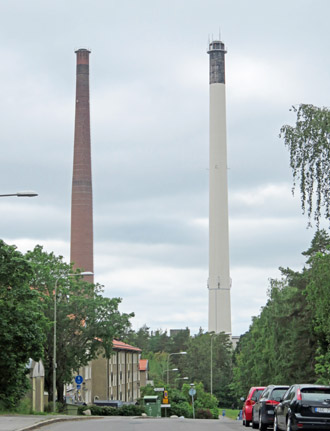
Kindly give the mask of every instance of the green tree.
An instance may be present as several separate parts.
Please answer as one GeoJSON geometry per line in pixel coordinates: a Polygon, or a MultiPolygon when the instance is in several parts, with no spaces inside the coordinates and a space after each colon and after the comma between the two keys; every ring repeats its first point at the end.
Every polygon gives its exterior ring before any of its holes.
{"type": "Polygon", "coordinates": [[[59,401],[63,401],[63,388],[65,383],[69,383],[72,379],[72,374],[102,352],[107,358],[111,355],[113,338],[121,338],[130,325],[129,320],[134,314],[121,314],[118,309],[121,299],[102,297],[102,286],[84,281],[80,275],[72,276],[72,267],[64,262],[61,256],[57,257],[52,253],[45,252],[41,246],[36,246],[33,251],[26,252],[26,257],[33,270],[31,285],[39,294],[44,314],[51,326],[47,334],[44,346],[45,385],[51,397],[53,384],[52,380],[53,362],[54,296],[55,284],[57,284],[57,319],[56,360],[57,364],[56,383],[58,397],[59,401]]]}
{"type": "Polygon", "coordinates": [[[141,349],[143,354],[149,351],[150,333],[149,329],[151,329],[146,325],[144,325],[136,331],[136,332],[130,328],[125,335],[125,342],[141,349]]]}
{"type": "Polygon", "coordinates": [[[328,384],[330,377],[330,280],[330,257],[328,249],[326,253],[318,253],[313,256],[311,262],[311,269],[310,280],[307,287],[307,299],[314,312],[313,321],[314,329],[317,339],[316,366],[315,367],[319,383],[328,384]]]}
{"type": "Polygon", "coordinates": [[[330,321],[329,317],[330,301],[330,256],[329,252],[330,238],[325,230],[321,230],[316,233],[308,250],[302,253],[306,258],[306,266],[300,272],[285,268],[280,268],[282,275],[281,280],[272,280],[268,294],[269,298],[266,304],[262,309],[260,315],[254,318],[248,332],[241,337],[234,356],[234,363],[232,388],[237,399],[245,395],[251,386],[272,384],[290,384],[301,381],[313,383],[318,379],[324,382],[328,381],[330,374],[330,335],[330,321]]]}
{"type": "Polygon", "coordinates": [[[0,360],[0,402],[6,407],[11,407],[17,404],[28,388],[28,380],[26,376],[28,372],[27,364],[31,358],[37,361],[42,357],[46,323],[42,313],[41,304],[37,292],[30,288],[30,282],[33,272],[31,266],[20,252],[13,246],[9,246],[0,239],[0,360]]]}
{"type": "Polygon", "coordinates": [[[321,216],[321,209],[323,206],[326,219],[330,219],[330,196],[329,192],[330,176],[330,112],[328,108],[321,108],[308,104],[301,104],[298,108],[294,107],[292,109],[296,114],[296,122],[295,126],[285,125],[280,129],[280,134],[289,150],[290,154],[290,163],[293,173],[293,192],[296,186],[296,182],[299,181],[299,185],[301,197],[301,202],[303,213],[307,210],[307,214],[310,222],[312,215],[318,227],[321,216]]]}
{"type": "Polygon", "coordinates": [[[213,334],[201,332],[190,339],[187,350],[187,355],[183,355],[180,359],[181,369],[181,374],[189,377],[191,381],[202,382],[206,391],[210,393],[211,363],[211,336],[213,336],[213,352],[212,357],[213,361],[213,392],[224,407],[232,404],[229,387],[232,377],[232,347],[230,339],[225,333],[213,334]]]}

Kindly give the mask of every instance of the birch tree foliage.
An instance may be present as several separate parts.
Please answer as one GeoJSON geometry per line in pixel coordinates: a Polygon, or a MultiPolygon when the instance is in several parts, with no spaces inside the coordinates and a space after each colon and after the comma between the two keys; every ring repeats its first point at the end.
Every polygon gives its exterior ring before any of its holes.
{"type": "Polygon", "coordinates": [[[290,155],[290,165],[292,169],[293,177],[293,184],[292,193],[299,186],[303,214],[307,213],[309,221],[309,226],[311,226],[311,220],[314,219],[318,228],[322,215],[330,222],[330,195],[329,191],[330,187],[330,110],[325,107],[321,108],[308,104],[301,104],[297,107],[292,107],[291,111],[296,114],[296,122],[295,126],[283,125],[280,131],[280,138],[283,138],[285,144],[288,148],[290,155]]]}

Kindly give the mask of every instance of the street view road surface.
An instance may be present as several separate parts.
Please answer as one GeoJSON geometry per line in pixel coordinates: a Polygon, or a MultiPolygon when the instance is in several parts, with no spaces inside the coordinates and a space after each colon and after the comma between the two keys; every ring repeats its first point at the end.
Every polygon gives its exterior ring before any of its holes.
{"type": "Polygon", "coordinates": [[[218,420],[180,419],[179,418],[157,419],[145,418],[110,417],[91,420],[81,421],[60,422],[40,428],[41,431],[127,431],[234,431],[242,430],[242,422],[223,418],[218,420]]]}

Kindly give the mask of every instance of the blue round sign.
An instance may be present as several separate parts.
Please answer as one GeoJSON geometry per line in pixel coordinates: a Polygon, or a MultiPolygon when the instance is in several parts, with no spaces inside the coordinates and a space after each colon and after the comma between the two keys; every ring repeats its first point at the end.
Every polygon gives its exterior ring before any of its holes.
{"type": "Polygon", "coordinates": [[[75,381],[77,385],[80,385],[83,381],[83,377],[81,375],[77,375],[75,378],[75,381]]]}

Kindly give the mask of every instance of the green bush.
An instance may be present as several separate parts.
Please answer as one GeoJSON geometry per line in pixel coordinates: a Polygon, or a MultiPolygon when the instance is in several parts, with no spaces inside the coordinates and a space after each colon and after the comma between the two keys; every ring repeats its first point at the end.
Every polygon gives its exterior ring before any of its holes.
{"type": "Polygon", "coordinates": [[[0,400],[0,412],[3,413],[10,413],[25,414],[29,414],[32,412],[32,408],[31,401],[29,398],[23,398],[23,399],[19,401],[16,405],[13,404],[9,406],[7,402],[4,402],[0,400]]]}
{"type": "Polygon", "coordinates": [[[213,419],[213,415],[209,409],[203,409],[199,408],[201,409],[197,409],[196,414],[196,419],[213,419]]]}
{"type": "Polygon", "coordinates": [[[182,403],[175,404],[171,404],[171,408],[169,409],[169,413],[170,417],[172,415],[183,416],[186,418],[192,418],[192,407],[190,406],[188,402],[180,402],[182,403]]]}
{"type": "Polygon", "coordinates": [[[144,407],[135,405],[123,405],[122,407],[118,408],[107,406],[97,406],[94,405],[90,406],[78,406],[78,414],[82,415],[84,410],[90,409],[92,415],[99,416],[141,416],[144,411],[144,407]]]}
{"type": "Polygon", "coordinates": [[[123,405],[123,406],[117,409],[118,410],[118,414],[122,416],[141,416],[145,411],[144,407],[143,406],[135,405],[123,405]]]}
{"type": "Polygon", "coordinates": [[[218,408],[217,408],[210,409],[211,412],[213,416],[213,419],[218,419],[220,413],[218,408]]]}
{"type": "Polygon", "coordinates": [[[88,409],[92,410],[91,411],[91,414],[97,416],[110,416],[119,415],[118,410],[116,408],[108,406],[97,406],[93,405],[91,406],[79,406],[78,409],[78,414],[82,414],[82,412],[88,409]]]}

